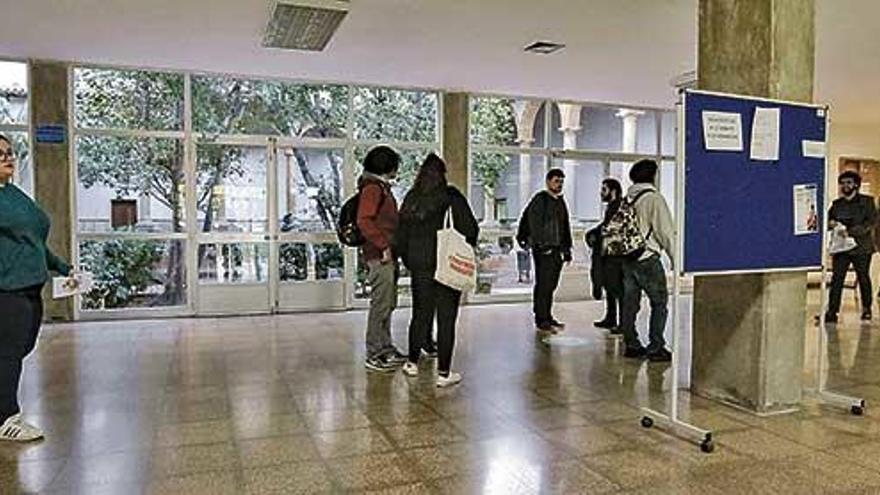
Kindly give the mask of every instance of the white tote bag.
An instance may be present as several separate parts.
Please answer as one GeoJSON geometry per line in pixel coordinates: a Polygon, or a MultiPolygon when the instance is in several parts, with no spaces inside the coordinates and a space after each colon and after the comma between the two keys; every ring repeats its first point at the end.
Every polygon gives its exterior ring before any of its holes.
{"type": "Polygon", "coordinates": [[[476,285],[476,273],[477,263],[475,250],[467,241],[465,237],[455,229],[450,206],[446,213],[443,229],[437,232],[437,259],[435,277],[436,281],[451,288],[464,292],[472,290],[476,285]]]}

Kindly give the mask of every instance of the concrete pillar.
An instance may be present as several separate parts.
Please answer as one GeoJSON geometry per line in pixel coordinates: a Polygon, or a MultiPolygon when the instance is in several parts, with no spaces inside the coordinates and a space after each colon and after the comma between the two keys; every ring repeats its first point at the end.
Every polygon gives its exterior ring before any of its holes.
{"type": "MultiPolygon", "coordinates": [[[[796,409],[801,402],[806,324],[806,273],[787,273],[696,277],[694,285],[693,353],[692,388],[697,394],[733,403],[759,413],[766,413],[796,409]]],[[[806,102],[812,99],[814,43],[814,0],[699,0],[698,86],[702,89],[806,102]]]]}
{"type": "MultiPolygon", "coordinates": [[[[31,61],[29,79],[31,103],[31,127],[36,129],[44,125],[60,125],[66,130],[64,143],[41,143],[33,138],[34,196],[36,200],[50,217],[52,223],[48,245],[57,255],[73,263],[72,239],[74,226],[71,209],[72,186],[70,169],[69,142],[71,131],[68,127],[68,65],[62,62],[31,61]]],[[[48,289],[44,291],[45,317],[49,320],[69,321],[73,318],[73,299],[53,300],[48,289]]]]}
{"type": "Polygon", "coordinates": [[[443,94],[442,103],[443,126],[442,139],[442,153],[448,167],[447,176],[449,183],[459,188],[466,197],[470,197],[469,190],[470,177],[468,172],[469,142],[469,98],[467,93],[448,92],[443,94]]]}
{"type": "MultiPolygon", "coordinates": [[[[537,115],[543,105],[542,101],[528,100],[519,100],[514,102],[513,106],[517,131],[517,142],[521,148],[530,148],[534,143],[534,131],[537,115]]],[[[532,190],[532,168],[531,155],[524,153],[520,155],[519,188],[519,207],[520,211],[524,210],[529,201],[536,191],[532,190]]]]}
{"type": "MultiPolygon", "coordinates": [[[[582,128],[581,123],[581,105],[562,103],[557,104],[560,114],[560,130],[563,135],[563,149],[568,150],[572,150],[577,149],[577,137],[582,128]]],[[[576,218],[577,206],[577,199],[575,195],[575,189],[577,168],[577,161],[566,159],[563,162],[563,170],[565,174],[564,196],[571,214],[576,218]]]]}
{"type": "Polygon", "coordinates": [[[638,122],[638,117],[646,112],[628,109],[621,109],[617,112],[616,116],[622,119],[623,123],[622,138],[622,151],[625,153],[635,153],[637,148],[638,122]]]}

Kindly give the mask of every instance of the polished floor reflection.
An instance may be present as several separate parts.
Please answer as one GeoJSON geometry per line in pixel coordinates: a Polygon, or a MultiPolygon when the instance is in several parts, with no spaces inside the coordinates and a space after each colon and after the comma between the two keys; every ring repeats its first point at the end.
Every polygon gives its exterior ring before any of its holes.
{"type": "MultiPolygon", "coordinates": [[[[682,394],[682,415],[717,432],[718,449],[711,455],[701,454],[696,446],[638,426],[638,406],[666,407],[670,375],[668,365],[636,363],[618,358],[618,343],[590,326],[602,307],[591,302],[560,304],[559,316],[569,324],[567,345],[548,346],[534,339],[528,305],[464,307],[454,367],[466,376],[463,385],[446,391],[434,387],[433,361],[423,362],[420,378],[368,374],[363,368],[363,312],[263,317],[72,324],[46,327],[37,352],[27,362],[22,393],[26,417],[46,430],[47,440],[29,446],[0,445],[0,493],[175,494],[370,493],[550,493],[743,494],[880,493],[880,407],[861,417],[811,403],[797,414],[763,419],[682,394]]],[[[837,330],[829,333],[828,385],[836,390],[860,394],[880,404],[880,325],[859,326],[852,307],[837,330]]],[[[403,345],[408,310],[394,316],[395,340],[403,345]]],[[[806,352],[813,360],[818,354],[812,343],[806,352]]]]}

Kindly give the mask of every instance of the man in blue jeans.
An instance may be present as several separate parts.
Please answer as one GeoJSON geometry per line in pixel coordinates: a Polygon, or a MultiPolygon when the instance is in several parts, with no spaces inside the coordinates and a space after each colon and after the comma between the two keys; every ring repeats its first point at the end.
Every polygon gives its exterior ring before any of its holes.
{"type": "Polygon", "coordinates": [[[629,358],[646,359],[658,362],[670,362],[672,354],[666,347],[664,335],[668,314],[668,291],[665,271],[661,259],[664,251],[671,260],[673,256],[674,225],[668,205],[655,186],[658,167],[655,161],[646,159],[635,163],[630,171],[630,178],[633,183],[627,194],[627,201],[633,201],[640,231],[645,240],[645,249],[637,258],[624,260],[623,269],[624,291],[621,320],[621,329],[626,347],[624,356],[629,358]],[[649,344],[647,348],[642,345],[635,327],[636,318],[639,311],[643,290],[650,302],[649,344]]]}

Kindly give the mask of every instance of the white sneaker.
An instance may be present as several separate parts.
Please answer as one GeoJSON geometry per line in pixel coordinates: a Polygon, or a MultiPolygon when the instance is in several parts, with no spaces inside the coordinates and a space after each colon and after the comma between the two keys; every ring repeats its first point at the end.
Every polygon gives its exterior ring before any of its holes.
{"type": "Polygon", "coordinates": [[[413,377],[417,376],[419,372],[418,365],[409,361],[407,361],[402,368],[403,373],[409,377],[413,377]]]}
{"type": "Polygon", "coordinates": [[[454,372],[450,372],[448,376],[444,377],[439,375],[436,382],[436,386],[441,388],[450,387],[459,384],[462,380],[462,375],[454,372]]]}
{"type": "Polygon", "coordinates": [[[0,440],[19,442],[27,442],[37,440],[44,437],[43,432],[38,428],[22,421],[20,413],[7,419],[0,428],[0,440]]]}

